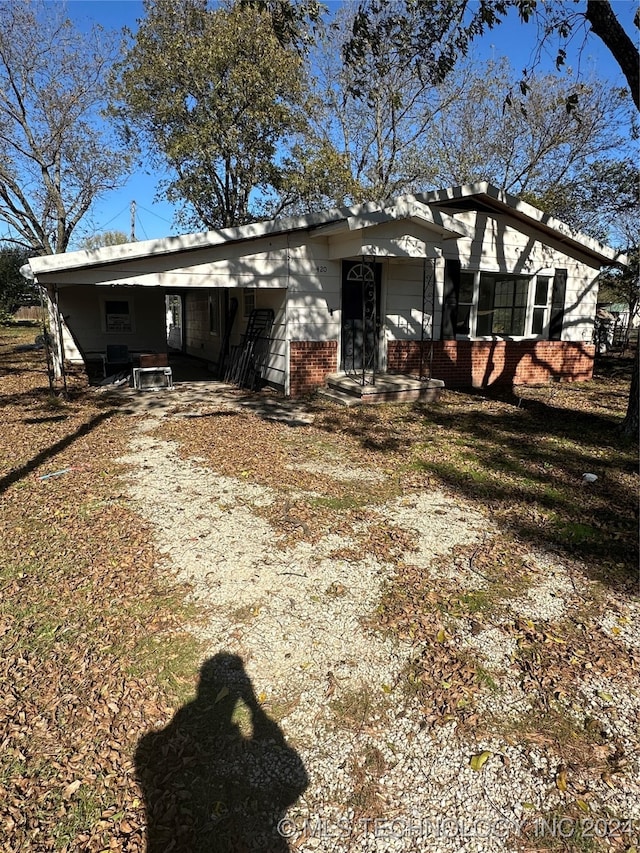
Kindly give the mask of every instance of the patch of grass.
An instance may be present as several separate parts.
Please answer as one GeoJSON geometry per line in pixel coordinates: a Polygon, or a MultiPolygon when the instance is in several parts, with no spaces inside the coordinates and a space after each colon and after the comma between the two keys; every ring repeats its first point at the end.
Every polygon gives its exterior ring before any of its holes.
{"type": "Polygon", "coordinates": [[[155,681],[166,695],[171,696],[174,704],[184,704],[193,697],[193,684],[194,664],[201,659],[204,649],[204,643],[197,640],[191,633],[181,632],[166,636],[153,634],[142,638],[129,656],[129,661],[126,670],[127,674],[136,678],[143,678],[151,672],[155,673],[155,681]]]}
{"type": "Polygon", "coordinates": [[[243,738],[248,739],[252,738],[254,734],[253,723],[253,713],[241,698],[235,704],[230,720],[231,724],[237,726],[240,734],[243,738]]]}
{"type": "Polygon", "coordinates": [[[589,524],[571,521],[565,522],[558,520],[554,526],[557,540],[560,544],[564,544],[568,546],[575,545],[594,545],[601,540],[603,533],[602,529],[589,524]]]}
{"type": "Polygon", "coordinates": [[[332,722],[335,727],[352,731],[360,731],[376,718],[385,716],[389,693],[382,692],[385,686],[381,684],[380,695],[374,695],[369,687],[340,691],[329,703],[332,713],[332,722]]]}
{"type": "Polygon", "coordinates": [[[635,584],[637,573],[637,447],[617,436],[616,429],[624,414],[628,392],[627,378],[610,377],[579,384],[517,389],[519,396],[486,392],[482,396],[446,391],[439,404],[383,405],[372,411],[352,410],[331,412],[331,419],[318,416],[316,426],[342,439],[346,435],[366,450],[369,434],[376,433],[379,449],[369,454],[372,465],[401,472],[401,484],[404,489],[439,486],[476,504],[504,529],[534,547],[555,547],[572,557],[584,559],[585,573],[623,590],[635,584]],[[592,487],[584,487],[581,476],[586,472],[597,473],[598,479],[592,487]],[[402,448],[393,449],[399,432],[403,438],[402,448]]]}
{"type": "Polygon", "coordinates": [[[479,684],[482,688],[486,688],[494,693],[500,693],[501,689],[500,685],[495,676],[491,671],[479,664],[476,664],[476,676],[479,684]]]}
{"type": "Polygon", "coordinates": [[[353,810],[357,818],[368,816],[377,816],[380,802],[379,795],[379,781],[387,768],[386,762],[380,749],[371,742],[366,742],[363,746],[362,751],[352,758],[350,762],[350,771],[354,784],[354,790],[347,799],[345,807],[353,810]]]}
{"type": "Polygon", "coordinates": [[[55,844],[57,849],[68,849],[69,845],[75,843],[80,835],[90,836],[92,828],[99,823],[102,812],[108,804],[108,800],[98,800],[87,785],[81,785],[77,792],[67,800],[60,796],[49,803],[49,811],[55,810],[58,820],[54,835],[55,844]]]}
{"type": "Polygon", "coordinates": [[[230,620],[238,624],[247,624],[254,620],[259,613],[262,605],[262,602],[252,602],[254,603],[242,605],[232,610],[229,615],[230,620]]]}
{"type": "Polygon", "coordinates": [[[602,850],[635,851],[638,838],[627,816],[618,817],[608,811],[601,815],[592,813],[584,800],[578,799],[563,806],[536,816],[525,824],[521,838],[522,850],[555,853],[595,853],[602,850]]]}
{"type": "Polygon", "coordinates": [[[322,508],[328,509],[335,512],[340,512],[360,508],[372,502],[370,498],[366,495],[344,494],[337,496],[309,496],[308,502],[311,507],[322,508]]]}
{"type": "Polygon", "coordinates": [[[459,596],[453,606],[456,607],[457,614],[461,615],[463,614],[472,616],[476,614],[490,612],[496,607],[496,596],[495,591],[491,591],[487,589],[480,589],[463,593],[459,596]]]}
{"type": "Polygon", "coordinates": [[[511,718],[494,717],[488,724],[489,731],[498,733],[510,742],[525,743],[544,752],[551,751],[559,757],[557,761],[574,762],[583,758],[585,751],[590,752],[594,744],[603,742],[595,731],[587,729],[571,712],[569,707],[552,698],[546,707],[535,707],[519,715],[517,719],[511,718]]]}

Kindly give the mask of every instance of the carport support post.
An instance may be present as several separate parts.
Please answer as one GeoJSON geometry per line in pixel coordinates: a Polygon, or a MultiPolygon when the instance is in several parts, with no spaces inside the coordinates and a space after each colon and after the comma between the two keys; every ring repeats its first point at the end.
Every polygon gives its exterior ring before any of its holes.
{"type": "Polygon", "coordinates": [[[44,345],[47,368],[47,373],[50,391],[53,395],[54,389],[54,368],[51,350],[51,344],[50,337],[47,326],[47,309],[45,305],[46,292],[44,286],[38,285],[40,300],[42,328],[42,334],[44,345]]]}
{"type": "Polygon", "coordinates": [[[63,331],[62,320],[59,307],[58,285],[53,285],[53,297],[51,300],[52,320],[55,327],[53,360],[54,364],[54,374],[56,379],[62,379],[64,398],[68,397],[67,379],[65,365],[64,350],[63,331]]]}

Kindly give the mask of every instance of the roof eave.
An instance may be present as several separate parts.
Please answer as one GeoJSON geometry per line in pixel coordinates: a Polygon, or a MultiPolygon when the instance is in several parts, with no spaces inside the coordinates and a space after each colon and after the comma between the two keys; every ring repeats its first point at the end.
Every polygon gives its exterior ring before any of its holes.
{"type": "Polygon", "coordinates": [[[329,211],[302,216],[270,220],[232,228],[222,229],[100,248],[95,250],[71,252],[57,255],[47,255],[29,259],[29,265],[35,276],[46,276],[62,271],[68,271],[157,257],[215,247],[227,243],[249,241],[284,233],[305,230],[345,218],[347,210],[336,209],[329,211]]]}
{"type": "Polygon", "coordinates": [[[432,203],[446,202],[475,197],[486,204],[501,212],[505,211],[516,218],[530,223],[545,233],[552,234],[557,241],[570,245],[578,251],[591,257],[604,265],[614,264],[629,265],[627,256],[591,237],[575,230],[565,223],[512,195],[486,182],[480,182],[426,193],[420,197],[432,203]]]}

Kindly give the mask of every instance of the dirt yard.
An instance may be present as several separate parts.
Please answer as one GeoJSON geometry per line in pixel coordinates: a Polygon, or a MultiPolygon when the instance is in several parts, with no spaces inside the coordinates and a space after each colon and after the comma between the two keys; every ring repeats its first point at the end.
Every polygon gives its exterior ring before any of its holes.
{"type": "Polygon", "coordinates": [[[313,398],[300,405],[200,384],[160,393],[97,392],[75,379],[68,402],[49,395],[40,352],[20,347],[28,338],[2,332],[2,601],[0,612],[3,677],[0,741],[0,836],[3,850],[144,850],[195,850],[407,851],[633,850],[640,825],[639,692],[640,626],[637,589],[637,450],[615,436],[629,382],[623,369],[583,385],[527,389],[502,397],[446,393],[442,403],[342,409],[313,398]]]}

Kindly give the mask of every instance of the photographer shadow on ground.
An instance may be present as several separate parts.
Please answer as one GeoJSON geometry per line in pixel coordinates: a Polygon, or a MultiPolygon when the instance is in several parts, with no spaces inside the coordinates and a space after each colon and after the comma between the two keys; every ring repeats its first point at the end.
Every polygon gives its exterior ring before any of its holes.
{"type": "Polygon", "coordinates": [[[289,850],[288,842],[278,831],[279,822],[309,784],[303,763],[295,750],[288,746],[278,725],[265,714],[258,702],[240,657],[229,654],[217,654],[202,665],[197,697],[178,711],[165,729],[147,734],[140,739],[135,757],[137,774],[144,793],[147,823],[148,853],[223,853],[257,851],[264,853],[284,853],[289,850]]]}

